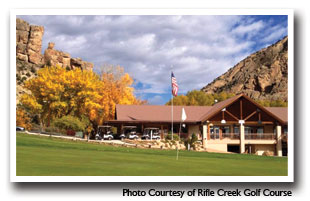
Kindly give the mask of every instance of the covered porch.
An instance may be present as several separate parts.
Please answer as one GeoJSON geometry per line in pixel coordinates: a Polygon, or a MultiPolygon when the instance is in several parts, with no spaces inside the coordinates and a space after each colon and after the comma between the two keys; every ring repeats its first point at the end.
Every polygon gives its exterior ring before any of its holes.
{"type": "Polygon", "coordinates": [[[205,148],[211,147],[214,149],[229,150],[229,146],[239,146],[238,151],[240,153],[253,153],[253,150],[258,150],[257,153],[264,149],[274,153],[273,155],[282,156],[282,150],[283,128],[287,128],[287,125],[282,120],[266,109],[256,103],[251,99],[244,95],[241,95],[228,99],[213,106],[212,110],[202,118],[203,132],[203,144],[205,148]]]}

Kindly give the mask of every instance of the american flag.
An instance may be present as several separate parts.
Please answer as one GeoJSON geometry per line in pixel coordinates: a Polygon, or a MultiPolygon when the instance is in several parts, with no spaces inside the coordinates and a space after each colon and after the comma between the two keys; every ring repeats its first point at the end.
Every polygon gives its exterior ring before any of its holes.
{"type": "Polygon", "coordinates": [[[172,71],[171,74],[171,78],[172,90],[172,94],[173,96],[177,96],[178,90],[178,85],[175,77],[172,71]]]}

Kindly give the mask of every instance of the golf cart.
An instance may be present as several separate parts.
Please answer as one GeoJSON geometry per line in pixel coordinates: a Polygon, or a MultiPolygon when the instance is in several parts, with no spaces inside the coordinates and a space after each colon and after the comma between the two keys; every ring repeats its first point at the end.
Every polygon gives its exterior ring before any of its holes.
{"type": "Polygon", "coordinates": [[[98,131],[95,137],[96,140],[106,140],[106,139],[110,140],[114,139],[113,132],[111,130],[111,126],[98,126],[98,131]]]}
{"type": "Polygon", "coordinates": [[[160,138],[159,132],[159,128],[145,128],[144,131],[142,138],[143,139],[147,140],[151,139],[152,141],[152,139],[159,140],[160,138]]]}
{"type": "Polygon", "coordinates": [[[137,140],[139,137],[136,132],[137,131],[137,127],[135,126],[124,126],[123,129],[123,134],[121,134],[127,137],[127,138],[133,140],[137,140]]]}

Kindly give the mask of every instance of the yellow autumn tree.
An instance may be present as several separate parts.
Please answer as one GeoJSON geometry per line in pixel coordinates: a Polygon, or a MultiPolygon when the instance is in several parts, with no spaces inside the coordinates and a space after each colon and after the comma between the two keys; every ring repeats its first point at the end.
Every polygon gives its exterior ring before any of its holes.
{"type": "Polygon", "coordinates": [[[32,92],[30,94],[26,94],[21,97],[21,101],[22,105],[35,113],[39,114],[45,125],[49,126],[50,123],[55,117],[59,118],[66,115],[72,114],[79,116],[89,114],[92,109],[100,109],[101,107],[98,103],[99,97],[100,79],[98,75],[90,71],[84,71],[80,69],[75,69],[71,71],[67,71],[66,69],[57,66],[55,67],[47,67],[43,68],[38,71],[38,76],[30,80],[25,83],[25,88],[32,92]]]}
{"type": "Polygon", "coordinates": [[[119,67],[112,67],[117,70],[114,72],[103,72],[100,76],[93,72],[79,69],[69,70],[58,66],[54,67],[48,67],[46,66],[38,71],[38,76],[29,80],[25,83],[25,87],[32,93],[28,94],[24,94],[21,98],[21,104],[31,112],[39,115],[43,124],[49,126],[51,121],[56,118],[60,118],[63,116],[72,115],[78,117],[86,116],[94,126],[101,124],[105,120],[113,119],[115,112],[115,104],[140,104],[141,102],[134,97],[133,90],[134,90],[131,86],[133,82],[132,78],[119,67]]]}
{"type": "Polygon", "coordinates": [[[101,125],[103,121],[114,119],[115,114],[115,106],[118,104],[145,104],[145,102],[138,99],[134,96],[134,88],[130,86],[133,84],[133,80],[128,73],[125,73],[123,68],[119,66],[114,66],[106,66],[102,68],[101,77],[101,92],[102,96],[100,101],[100,105],[104,108],[98,111],[96,122],[101,125]]]}
{"type": "Polygon", "coordinates": [[[26,130],[30,130],[32,126],[31,123],[31,119],[24,109],[18,107],[16,110],[16,126],[19,126],[25,128],[26,130]]]}

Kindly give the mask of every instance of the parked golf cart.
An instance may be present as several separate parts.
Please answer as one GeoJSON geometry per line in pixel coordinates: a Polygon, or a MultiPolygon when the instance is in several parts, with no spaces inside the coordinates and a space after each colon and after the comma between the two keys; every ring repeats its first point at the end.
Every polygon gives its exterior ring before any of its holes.
{"type": "Polygon", "coordinates": [[[128,139],[135,140],[139,139],[139,135],[138,137],[136,130],[137,132],[137,127],[135,126],[124,126],[123,129],[123,135],[127,137],[128,139]]]}
{"type": "Polygon", "coordinates": [[[142,139],[148,140],[151,139],[159,140],[160,138],[159,132],[159,128],[145,128],[143,134],[142,139]]]}
{"type": "Polygon", "coordinates": [[[95,137],[96,140],[110,140],[114,139],[113,132],[111,130],[111,126],[98,126],[98,131],[95,137]]]}

